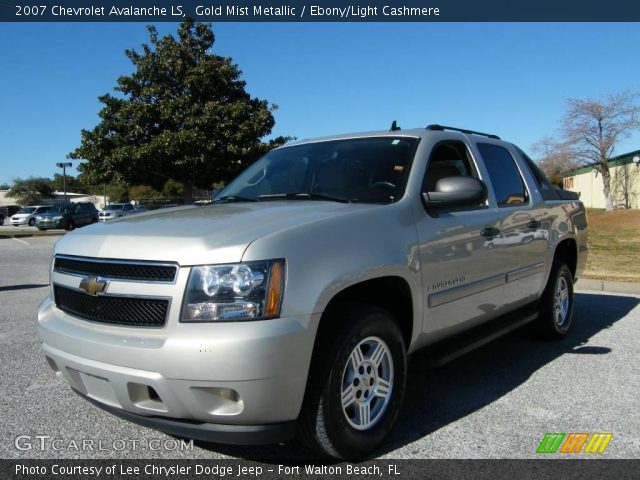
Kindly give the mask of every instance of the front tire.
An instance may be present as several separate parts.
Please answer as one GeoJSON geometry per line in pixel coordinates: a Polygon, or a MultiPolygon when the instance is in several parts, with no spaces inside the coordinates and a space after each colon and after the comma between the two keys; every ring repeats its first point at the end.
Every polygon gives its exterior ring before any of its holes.
{"type": "Polygon", "coordinates": [[[30,219],[29,220],[28,225],[32,227],[35,226],[35,220],[36,219],[32,218],[30,219]]]}
{"type": "Polygon", "coordinates": [[[568,333],[572,324],[573,318],[574,297],[573,276],[570,269],[564,262],[555,260],[549,279],[539,306],[539,316],[537,320],[537,330],[544,337],[550,339],[560,339],[565,337],[568,333]]]}
{"type": "Polygon", "coordinates": [[[317,452],[339,459],[354,459],[363,457],[380,445],[390,432],[397,418],[404,394],[406,383],[407,357],[403,336],[396,322],[389,313],[381,309],[364,305],[341,306],[331,314],[330,325],[340,327],[331,334],[325,331],[321,334],[315,349],[305,400],[299,421],[298,436],[303,443],[317,452]]]}
{"type": "Polygon", "coordinates": [[[75,224],[73,220],[70,220],[67,225],[66,228],[67,231],[73,231],[75,228],[75,224]]]}

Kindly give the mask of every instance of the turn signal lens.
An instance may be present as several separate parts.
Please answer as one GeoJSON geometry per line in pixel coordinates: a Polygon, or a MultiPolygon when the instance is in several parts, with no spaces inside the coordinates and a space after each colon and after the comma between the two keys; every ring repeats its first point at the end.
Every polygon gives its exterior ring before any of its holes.
{"type": "Polygon", "coordinates": [[[267,318],[273,318],[279,316],[282,299],[282,295],[284,284],[283,262],[274,262],[272,265],[267,290],[267,294],[264,317],[267,318]]]}

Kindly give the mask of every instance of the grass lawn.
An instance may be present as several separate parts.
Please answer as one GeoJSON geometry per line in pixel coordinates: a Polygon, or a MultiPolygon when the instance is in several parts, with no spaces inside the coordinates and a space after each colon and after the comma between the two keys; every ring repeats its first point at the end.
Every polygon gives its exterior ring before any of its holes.
{"type": "Polygon", "coordinates": [[[640,210],[617,210],[610,212],[595,210],[587,210],[588,226],[588,239],[589,251],[586,269],[582,276],[586,278],[633,282],[640,282],[640,210]]]}

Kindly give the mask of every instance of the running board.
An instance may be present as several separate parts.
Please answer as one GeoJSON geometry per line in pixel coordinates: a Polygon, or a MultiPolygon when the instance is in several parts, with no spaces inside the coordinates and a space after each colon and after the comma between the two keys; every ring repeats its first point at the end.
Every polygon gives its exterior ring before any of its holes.
{"type": "Polygon", "coordinates": [[[469,331],[453,337],[426,348],[426,355],[429,366],[436,367],[444,365],[472,351],[497,339],[535,320],[538,316],[538,312],[530,308],[517,311],[475,328],[469,331]]]}

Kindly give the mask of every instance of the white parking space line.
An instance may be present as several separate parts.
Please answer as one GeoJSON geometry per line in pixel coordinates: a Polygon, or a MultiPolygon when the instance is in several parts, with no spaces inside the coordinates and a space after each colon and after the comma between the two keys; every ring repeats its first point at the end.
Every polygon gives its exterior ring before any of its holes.
{"type": "Polygon", "coordinates": [[[12,240],[19,242],[26,245],[30,245],[29,244],[27,241],[13,237],[12,236],[12,240]]]}

